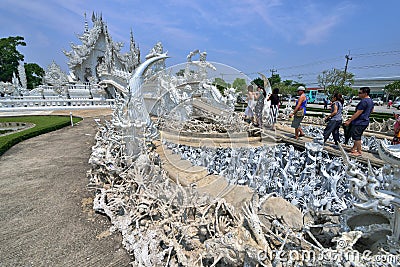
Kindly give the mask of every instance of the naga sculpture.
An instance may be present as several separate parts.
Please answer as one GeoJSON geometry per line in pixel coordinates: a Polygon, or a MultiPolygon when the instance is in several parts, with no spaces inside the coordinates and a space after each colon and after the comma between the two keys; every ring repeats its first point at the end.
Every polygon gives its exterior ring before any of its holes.
{"type": "Polygon", "coordinates": [[[376,211],[382,207],[393,206],[394,212],[392,219],[392,234],[388,241],[398,249],[400,242],[400,188],[398,164],[392,175],[385,175],[386,179],[384,180],[383,176],[377,176],[372,168],[372,167],[368,160],[368,174],[363,173],[355,163],[351,161],[341,145],[339,145],[345,164],[348,168],[346,172],[349,176],[350,186],[350,190],[352,193],[361,203],[354,203],[354,206],[364,210],[372,210],[376,211]],[[382,183],[386,183],[384,187],[382,183]]]}
{"type": "Polygon", "coordinates": [[[400,166],[400,145],[390,145],[384,140],[379,140],[378,147],[378,151],[380,158],[386,162],[396,166],[400,166]]]}
{"type": "Polygon", "coordinates": [[[125,129],[125,140],[127,152],[128,155],[137,156],[141,152],[145,133],[146,127],[151,127],[151,122],[150,117],[144,102],[142,88],[144,78],[143,76],[148,67],[152,64],[168,57],[166,54],[162,54],[149,58],[136,69],[129,82],[129,89],[127,97],[126,109],[126,119],[128,123],[127,127],[125,129]]]}

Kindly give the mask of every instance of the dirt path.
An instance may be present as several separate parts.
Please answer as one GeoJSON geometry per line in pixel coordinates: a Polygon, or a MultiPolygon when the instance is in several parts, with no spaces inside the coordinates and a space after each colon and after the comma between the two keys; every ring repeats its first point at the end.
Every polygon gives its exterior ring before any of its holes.
{"type": "Polygon", "coordinates": [[[74,127],[69,127],[30,139],[16,145],[0,157],[0,267],[11,266],[97,266],[129,266],[129,256],[122,246],[120,234],[109,234],[108,230],[111,225],[106,217],[94,213],[92,209],[92,202],[93,192],[89,192],[86,187],[87,183],[86,172],[89,168],[88,161],[97,128],[92,118],[86,118],[74,127]]]}

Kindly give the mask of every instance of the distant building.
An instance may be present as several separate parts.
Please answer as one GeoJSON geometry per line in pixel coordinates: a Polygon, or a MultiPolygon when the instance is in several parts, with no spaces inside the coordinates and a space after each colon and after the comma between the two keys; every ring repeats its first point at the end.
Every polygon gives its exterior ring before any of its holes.
{"type": "Polygon", "coordinates": [[[390,77],[383,77],[361,78],[355,78],[354,80],[354,84],[352,84],[352,88],[357,89],[357,90],[362,87],[369,87],[371,90],[371,97],[380,97],[385,101],[387,97],[384,89],[386,85],[396,81],[400,81],[400,76],[394,76],[390,77]]]}

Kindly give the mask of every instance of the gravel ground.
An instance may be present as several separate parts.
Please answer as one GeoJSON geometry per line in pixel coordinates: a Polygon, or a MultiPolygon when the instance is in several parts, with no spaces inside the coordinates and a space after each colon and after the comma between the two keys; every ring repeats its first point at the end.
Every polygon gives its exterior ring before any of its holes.
{"type": "MultiPolygon", "coordinates": [[[[120,233],[111,234],[108,230],[111,225],[107,217],[94,213],[92,208],[93,192],[88,191],[86,187],[87,183],[86,172],[89,168],[88,160],[94,140],[94,136],[97,130],[95,122],[86,114],[80,114],[87,117],[74,127],[68,127],[30,139],[16,145],[0,157],[0,267],[11,266],[69,266],[129,266],[130,258],[122,246],[120,233]]],[[[98,111],[95,116],[101,116],[98,111]]]]}

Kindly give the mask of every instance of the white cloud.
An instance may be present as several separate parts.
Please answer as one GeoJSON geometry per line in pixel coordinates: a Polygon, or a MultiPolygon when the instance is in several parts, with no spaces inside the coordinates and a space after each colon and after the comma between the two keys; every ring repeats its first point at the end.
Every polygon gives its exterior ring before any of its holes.
{"type": "Polygon", "coordinates": [[[258,53],[262,54],[263,56],[268,55],[272,55],[276,53],[277,52],[273,49],[269,47],[263,46],[256,46],[252,45],[251,48],[255,50],[258,53]]]}
{"type": "Polygon", "coordinates": [[[331,16],[333,17],[328,17],[316,22],[313,22],[313,24],[309,24],[304,30],[304,36],[299,40],[299,44],[303,45],[312,44],[317,44],[326,41],[326,40],[332,32],[332,30],[337,24],[339,20],[336,16],[331,16]]]}

